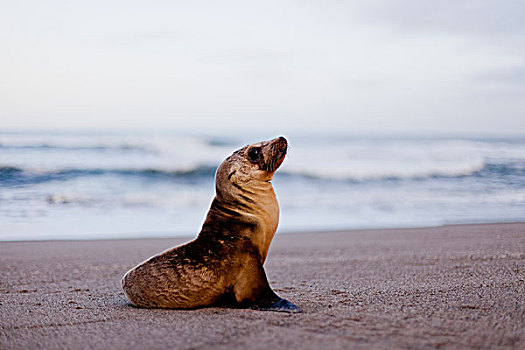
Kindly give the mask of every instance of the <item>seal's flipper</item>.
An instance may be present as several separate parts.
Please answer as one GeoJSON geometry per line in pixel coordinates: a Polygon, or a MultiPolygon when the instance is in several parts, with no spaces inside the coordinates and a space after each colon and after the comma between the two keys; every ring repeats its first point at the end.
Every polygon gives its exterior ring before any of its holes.
{"type": "Polygon", "coordinates": [[[288,301],[277,296],[277,300],[261,300],[251,307],[252,309],[264,311],[274,311],[278,312],[297,313],[301,313],[302,309],[294,304],[288,301]]]}
{"type": "Polygon", "coordinates": [[[292,303],[276,295],[269,285],[264,269],[260,261],[256,256],[248,255],[244,260],[245,265],[242,274],[238,276],[237,283],[234,288],[235,297],[239,305],[250,307],[258,310],[297,313],[301,312],[300,308],[292,303]]]}

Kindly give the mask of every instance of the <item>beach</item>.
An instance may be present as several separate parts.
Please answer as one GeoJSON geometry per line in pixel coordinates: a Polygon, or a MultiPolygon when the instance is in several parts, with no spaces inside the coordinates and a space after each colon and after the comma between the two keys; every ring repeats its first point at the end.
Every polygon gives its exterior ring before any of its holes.
{"type": "Polygon", "coordinates": [[[0,349],[138,349],[161,348],[186,349],[372,349],[525,349],[525,223],[500,223],[496,224],[460,225],[420,228],[276,234],[265,267],[269,281],[278,294],[303,308],[301,315],[219,307],[191,310],[138,309],[129,305],[120,286],[120,279],[126,271],[150,256],[192,238],[177,238],[104,240],[0,242],[0,349]]]}

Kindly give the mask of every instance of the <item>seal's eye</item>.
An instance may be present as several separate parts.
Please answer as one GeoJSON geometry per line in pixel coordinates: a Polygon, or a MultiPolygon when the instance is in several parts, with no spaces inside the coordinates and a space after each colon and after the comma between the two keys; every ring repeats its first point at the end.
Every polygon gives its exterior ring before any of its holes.
{"type": "Polygon", "coordinates": [[[256,147],[252,148],[248,151],[248,156],[249,160],[253,163],[257,163],[259,158],[259,156],[261,149],[256,147]]]}

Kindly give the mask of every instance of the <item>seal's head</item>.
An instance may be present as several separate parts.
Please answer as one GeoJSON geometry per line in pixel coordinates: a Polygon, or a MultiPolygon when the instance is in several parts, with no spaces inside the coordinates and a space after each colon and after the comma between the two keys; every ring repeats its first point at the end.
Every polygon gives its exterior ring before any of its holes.
{"type": "Polygon", "coordinates": [[[218,193],[236,192],[239,190],[247,190],[255,188],[264,188],[260,185],[268,184],[273,179],[273,175],[282,163],[286,155],[288,147],[287,140],[283,137],[279,137],[269,141],[264,141],[248,145],[236,151],[219,166],[216,176],[216,187],[218,193]]]}

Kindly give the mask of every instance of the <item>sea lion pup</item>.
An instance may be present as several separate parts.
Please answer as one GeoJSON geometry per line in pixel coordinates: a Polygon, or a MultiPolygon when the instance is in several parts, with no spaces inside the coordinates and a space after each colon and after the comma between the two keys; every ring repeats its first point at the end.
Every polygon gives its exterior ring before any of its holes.
{"type": "Polygon", "coordinates": [[[277,229],[279,217],[279,206],[271,183],[274,173],[284,160],[288,146],[284,136],[269,141],[256,143],[244,147],[236,151],[219,166],[216,172],[216,194],[198,237],[189,243],[169,249],[148,259],[126,273],[122,280],[123,291],[134,306],[150,308],[169,308],[188,309],[209,306],[227,301],[242,307],[250,307],[261,310],[289,312],[301,312],[300,308],[288,301],[277,296],[270,287],[263,267],[271,241],[277,229]]]}

